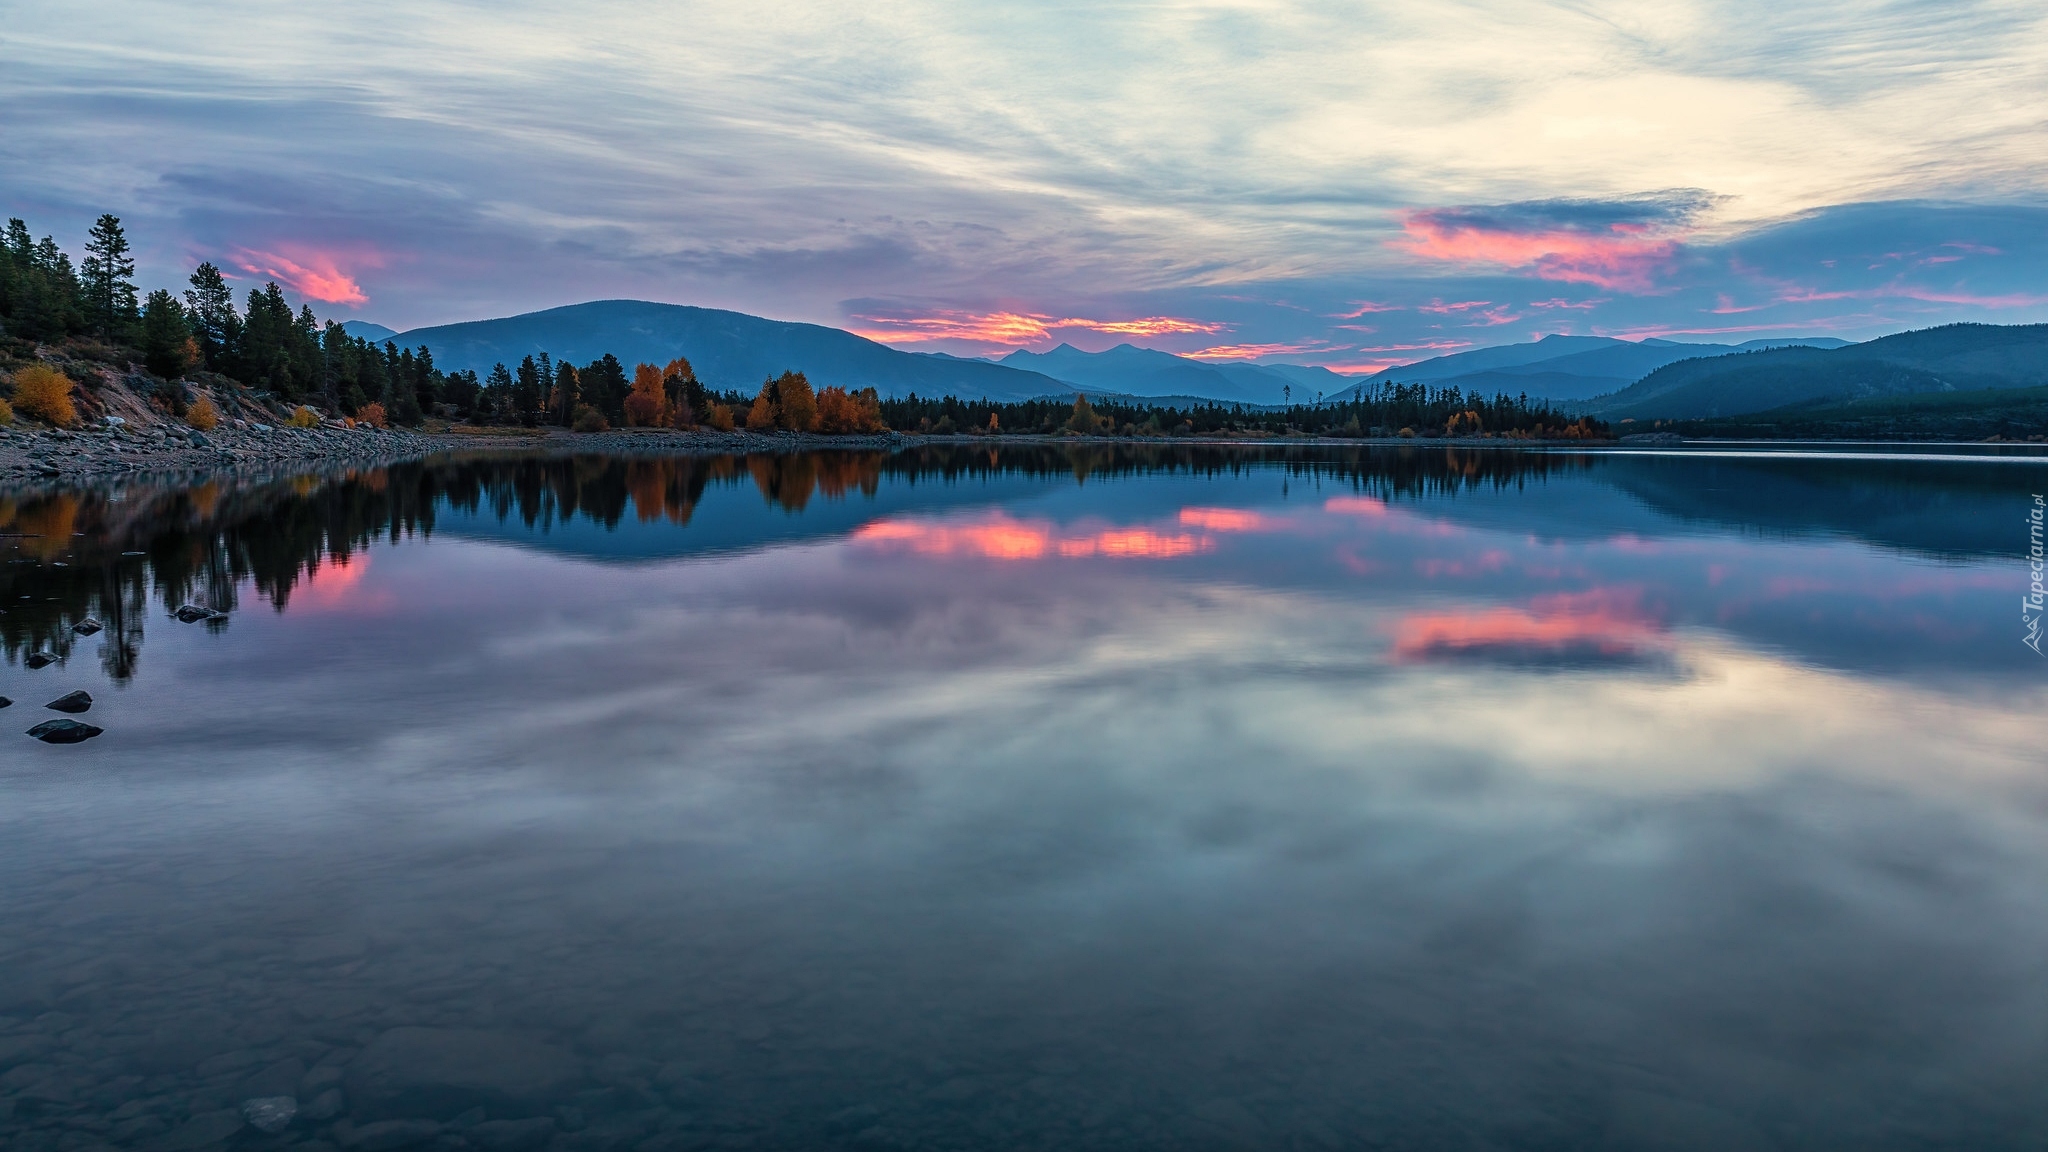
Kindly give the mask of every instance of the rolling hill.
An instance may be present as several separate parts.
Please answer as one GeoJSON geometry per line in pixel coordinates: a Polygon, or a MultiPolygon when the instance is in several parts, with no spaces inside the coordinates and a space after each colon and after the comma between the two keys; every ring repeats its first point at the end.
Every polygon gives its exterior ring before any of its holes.
{"type": "Polygon", "coordinates": [[[1431,383],[1490,394],[1499,392],[1552,400],[1582,400],[1615,392],[1670,363],[1697,358],[1797,345],[1824,348],[1842,347],[1848,342],[1834,338],[1802,338],[1753,341],[1738,345],[1694,344],[1655,339],[1633,342],[1609,337],[1549,335],[1533,342],[1470,350],[1392,368],[1367,378],[1368,385],[1388,381],[1431,383]]]}
{"type": "Polygon", "coordinates": [[[1083,391],[1141,398],[1192,397],[1259,405],[1277,405],[1290,398],[1295,402],[1312,401],[1318,391],[1331,394],[1354,385],[1355,381],[1324,368],[1289,365],[1262,365],[1240,362],[1208,363],[1126,344],[1093,354],[1062,344],[1046,353],[1017,350],[999,360],[1002,365],[1031,370],[1062,380],[1083,391]]]}
{"type": "Polygon", "coordinates": [[[2037,387],[2048,383],[2048,325],[2012,326],[1957,324],[1903,333],[1833,349],[1795,347],[1683,360],[1657,369],[1627,387],[1587,402],[1583,410],[1605,419],[1709,419],[1769,411],[1796,414],[1800,409],[1828,407],[1879,397],[2037,387]]]}
{"type": "Polygon", "coordinates": [[[427,345],[440,367],[487,372],[496,362],[514,366],[525,356],[546,352],[558,359],[583,364],[611,352],[630,368],[638,362],[661,364],[677,356],[687,356],[701,380],[711,387],[752,392],[765,380],[787,370],[802,370],[817,386],[872,387],[885,396],[950,394],[1010,402],[1073,392],[1073,388],[1047,375],[995,363],[903,352],[829,326],[769,320],[737,312],[641,301],[613,300],[589,302],[510,317],[415,329],[391,337],[403,346],[427,345]]]}

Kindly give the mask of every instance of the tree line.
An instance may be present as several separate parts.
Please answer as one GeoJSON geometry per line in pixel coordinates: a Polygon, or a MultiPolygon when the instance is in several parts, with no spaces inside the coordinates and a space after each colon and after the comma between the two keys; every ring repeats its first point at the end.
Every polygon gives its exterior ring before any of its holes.
{"type": "Polygon", "coordinates": [[[1271,408],[1217,402],[1175,406],[1127,399],[1092,402],[1085,395],[1014,402],[918,397],[882,399],[873,388],[817,387],[800,371],[786,371],[751,393],[712,390],[700,381],[686,358],[628,368],[611,353],[580,366],[540,353],[479,373],[441,370],[426,345],[409,349],[352,336],[335,320],[322,321],[302,302],[295,312],[276,281],[248,291],[240,306],[225,274],[210,261],[198,265],[180,296],[162,288],[139,295],[129,242],[118,217],[106,213],[94,225],[78,264],[47,235],[36,242],[23,219],[10,219],[0,251],[0,333],[18,342],[99,341],[109,360],[131,352],[158,381],[156,398],[175,416],[185,415],[187,376],[205,372],[251,389],[282,407],[313,403],[331,414],[413,426],[434,415],[460,421],[596,431],[618,426],[797,432],[840,435],[888,432],[1166,437],[1171,435],[1484,436],[1573,440],[1606,436],[1607,426],[1530,399],[1423,384],[1362,385],[1332,401],[1271,408]]]}

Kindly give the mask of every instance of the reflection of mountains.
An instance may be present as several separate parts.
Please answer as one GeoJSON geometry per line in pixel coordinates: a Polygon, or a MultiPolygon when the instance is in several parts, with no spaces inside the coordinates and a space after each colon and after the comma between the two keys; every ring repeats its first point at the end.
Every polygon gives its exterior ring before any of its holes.
{"type": "Polygon", "coordinates": [[[2038,464],[1886,459],[1817,461],[1764,453],[1741,457],[1707,457],[1692,454],[1605,456],[1592,477],[1631,494],[1664,518],[1791,536],[1835,535],[1884,547],[1946,558],[1967,559],[2015,555],[2021,542],[2019,523],[2027,496],[2048,481],[2048,460],[2038,464]]]}
{"type": "Polygon", "coordinates": [[[456,455],[381,469],[246,482],[224,479],[190,487],[26,494],[0,498],[0,528],[10,555],[0,572],[0,639],[10,664],[41,648],[68,659],[83,640],[70,627],[90,614],[106,626],[95,642],[106,674],[121,681],[133,675],[152,598],[167,612],[190,600],[232,613],[251,587],[281,612],[298,586],[325,564],[345,561],[377,540],[443,533],[486,536],[597,560],[669,558],[838,536],[879,515],[907,510],[984,505],[1111,477],[1162,476],[1221,479],[1265,466],[1395,499],[1515,486],[1530,476],[1585,469],[1583,456],[1433,450],[1305,449],[1252,452],[1177,446],[1076,445],[1001,449],[938,447],[900,453],[838,452],[746,456],[639,458],[567,456],[456,455]]]}

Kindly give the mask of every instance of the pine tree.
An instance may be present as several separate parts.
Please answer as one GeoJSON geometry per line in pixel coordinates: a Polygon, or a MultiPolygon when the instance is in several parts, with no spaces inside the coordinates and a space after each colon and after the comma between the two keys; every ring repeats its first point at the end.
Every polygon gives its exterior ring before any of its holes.
{"type": "Polygon", "coordinates": [[[190,369],[197,360],[199,351],[189,326],[183,306],[166,290],[159,289],[149,293],[142,317],[141,330],[145,365],[151,372],[168,380],[174,380],[190,369]]]}
{"type": "Polygon", "coordinates": [[[200,265],[190,277],[191,288],[185,293],[188,315],[201,349],[206,368],[225,375],[238,376],[238,362],[244,331],[244,324],[236,311],[232,292],[217,267],[208,261],[200,265]]]}
{"type": "Polygon", "coordinates": [[[81,277],[88,311],[94,330],[107,339],[122,338],[134,328],[137,312],[137,291],[132,281],[135,266],[120,220],[111,214],[103,214],[91,230],[86,248],[88,255],[81,265],[81,277]]]}

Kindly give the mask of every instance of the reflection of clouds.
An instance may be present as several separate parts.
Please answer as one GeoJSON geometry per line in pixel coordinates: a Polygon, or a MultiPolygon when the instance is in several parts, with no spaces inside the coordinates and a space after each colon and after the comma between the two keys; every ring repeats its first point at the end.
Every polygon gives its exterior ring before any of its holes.
{"type": "Polygon", "coordinates": [[[935,522],[908,518],[876,520],[855,530],[851,537],[856,543],[881,548],[898,548],[925,555],[966,556],[1009,561],[1038,560],[1049,556],[1166,559],[1187,556],[1214,548],[1214,539],[1204,535],[1159,532],[1142,526],[1085,532],[1063,528],[1048,521],[1022,521],[998,512],[966,522],[935,522]]]}
{"type": "Polygon", "coordinates": [[[1639,594],[1632,590],[1605,588],[1579,593],[1538,597],[1528,608],[1497,607],[1412,613],[1401,618],[1394,628],[1393,656],[1398,660],[1411,661],[1472,654],[1523,655],[1534,653],[1565,655],[1592,653],[1608,656],[1635,656],[1666,646],[1662,626],[1639,610],[1639,594]]]}

